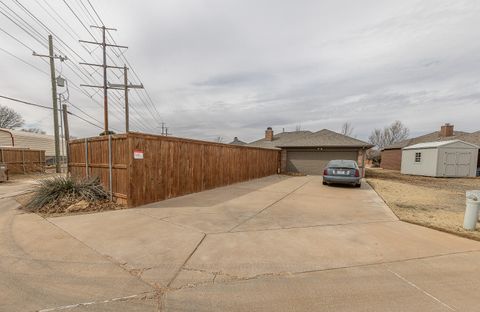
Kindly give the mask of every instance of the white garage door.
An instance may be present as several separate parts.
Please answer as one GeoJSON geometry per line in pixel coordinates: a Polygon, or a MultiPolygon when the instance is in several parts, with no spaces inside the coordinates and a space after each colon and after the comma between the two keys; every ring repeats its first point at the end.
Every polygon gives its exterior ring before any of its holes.
{"type": "Polygon", "coordinates": [[[353,160],[357,161],[357,152],[351,151],[300,151],[287,151],[287,171],[292,172],[308,174],[315,175],[322,175],[324,168],[330,160],[337,159],[342,159],[353,160]]]}

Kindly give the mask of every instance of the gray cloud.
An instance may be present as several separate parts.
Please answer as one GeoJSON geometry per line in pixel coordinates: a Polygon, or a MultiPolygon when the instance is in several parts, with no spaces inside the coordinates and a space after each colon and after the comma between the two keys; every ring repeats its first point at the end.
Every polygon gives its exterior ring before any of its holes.
{"type": "MultiPolygon", "coordinates": [[[[120,30],[115,34],[116,42],[130,46],[126,54],[145,84],[163,120],[167,122],[174,135],[206,139],[239,137],[247,141],[259,138],[268,125],[277,131],[294,129],[298,125],[311,130],[326,128],[338,131],[344,121],[352,122],[358,137],[365,139],[374,127],[381,127],[398,118],[409,126],[413,135],[437,129],[442,122],[453,122],[459,130],[472,131],[478,129],[480,77],[480,61],[478,36],[480,3],[474,0],[345,1],[272,1],[171,0],[167,1],[142,1],[141,5],[128,1],[94,1],[97,9],[107,24],[120,30]]],[[[50,88],[47,76],[19,62],[0,51],[1,89],[5,94],[49,105],[50,88]]],[[[132,91],[133,129],[147,127],[149,131],[158,131],[158,120],[152,119],[152,108],[144,105],[137,94],[132,91]]],[[[90,54],[43,13],[34,1],[25,1],[25,5],[44,19],[85,59],[92,61],[99,58],[98,50],[90,54]]],[[[51,113],[9,104],[21,112],[30,126],[41,127],[51,132],[51,113]]],[[[101,95],[94,95],[95,102],[76,90],[71,90],[71,101],[102,121],[101,95]]],[[[4,47],[45,70],[49,67],[38,59],[33,58],[27,49],[0,33],[4,47]]],[[[123,130],[123,112],[121,92],[112,96],[112,127],[123,130]]],[[[43,47],[0,16],[0,26],[34,47],[39,52],[45,52],[43,47]]],[[[76,136],[93,135],[99,132],[78,121],[72,121],[72,131],[76,136]]],[[[79,23],[70,17],[71,26],[85,39],[91,39],[79,23]]],[[[76,72],[63,65],[63,73],[75,83],[81,82],[76,72]]],[[[51,4],[66,17],[69,13],[59,0],[51,4]]],[[[110,80],[119,81],[121,76],[112,72],[110,80]]],[[[102,77],[92,74],[98,81],[102,77]]]]}

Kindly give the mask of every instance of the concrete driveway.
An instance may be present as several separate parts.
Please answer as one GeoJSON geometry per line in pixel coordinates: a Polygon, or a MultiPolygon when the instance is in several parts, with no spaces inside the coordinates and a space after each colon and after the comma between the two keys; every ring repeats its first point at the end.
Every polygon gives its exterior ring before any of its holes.
{"type": "Polygon", "coordinates": [[[15,203],[9,199],[0,200],[0,299],[7,311],[43,310],[52,311],[67,309],[74,311],[394,311],[477,311],[480,304],[480,243],[399,221],[368,185],[357,188],[323,186],[321,177],[301,177],[272,176],[265,178],[186,196],[134,209],[45,219],[33,214],[25,214],[13,209],[15,203]]]}

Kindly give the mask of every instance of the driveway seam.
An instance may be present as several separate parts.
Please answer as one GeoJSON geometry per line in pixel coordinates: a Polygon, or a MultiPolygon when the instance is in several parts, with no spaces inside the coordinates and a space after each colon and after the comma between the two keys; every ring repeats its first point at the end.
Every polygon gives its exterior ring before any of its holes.
{"type": "Polygon", "coordinates": [[[406,283],[424,294],[443,306],[447,308],[452,311],[456,311],[456,309],[455,309],[439,299],[431,294],[425,290],[421,288],[414,283],[409,280],[398,273],[388,268],[386,270],[393,274],[398,278],[406,283]]]}
{"type": "Polygon", "coordinates": [[[135,211],[133,212],[135,213],[144,216],[152,218],[156,220],[164,222],[181,227],[185,229],[190,230],[206,235],[207,233],[204,232],[199,230],[199,229],[176,223],[175,222],[164,220],[169,218],[172,216],[163,217],[165,218],[160,218],[150,215],[141,212],[135,211]]]}
{"type": "Polygon", "coordinates": [[[204,233],[204,234],[202,238],[197,244],[193,250],[186,259],[180,267],[173,277],[166,286],[167,290],[170,286],[180,273],[182,271],[186,264],[197,250],[204,240],[206,238],[207,234],[204,233]]]}
{"type": "Polygon", "coordinates": [[[310,179],[308,179],[308,180],[290,192],[286,194],[277,200],[263,208],[253,215],[236,225],[228,231],[226,232],[231,232],[238,227],[245,223],[254,218],[261,213],[287,197],[292,194],[296,191],[304,186],[312,180],[310,179]]]}
{"type": "MultiPolygon", "coordinates": [[[[273,277],[285,277],[301,275],[324,272],[341,270],[357,268],[363,268],[379,266],[384,266],[388,270],[386,265],[391,264],[402,263],[412,261],[437,258],[461,254],[476,253],[480,252],[480,248],[479,250],[471,250],[435,255],[420,257],[406,259],[400,260],[396,260],[373,263],[352,265],[350,266],[344,266],[331,268],[310,270],[294,272],[286,272],[288,271],[274,273],[270,272],[257,274],[257,275],[243,277],[229,274],[225,274],[233,278],[233,279],[220,282],[222,284],[234,283],[235,282],[252,280],[261,278],[266,277],[266,278],[273,277]]],[[[217,274],[220,272],[197,269],[191,267],[186,270],[202,272],[210,274],[217,274]]],[[[181,287],[179,288],[168,288],[167,291],[171,292],[178,291],[184,289],[181,287]]],[[[205,282],[199,284],[210,284],[205,282]]]]}
{"type": "Polygon", "coordinates": [[[340,223],[328,224],[324,224],[305,226],[282,227],[278,228],[262,229],[246,230],[236,231],[230,232],[232,231],[222,232],[217,232],[207,233],[210,235],[226,234],[239,233],[253,232],[276,231],[282,230],[299,229],[304,229],[320,227],[325,227],[354,225],[359,224],[359,225],[377,223],[379,223],[402,222],[398,220],[373,220],[371,221],[362,222],[340,223]]]}

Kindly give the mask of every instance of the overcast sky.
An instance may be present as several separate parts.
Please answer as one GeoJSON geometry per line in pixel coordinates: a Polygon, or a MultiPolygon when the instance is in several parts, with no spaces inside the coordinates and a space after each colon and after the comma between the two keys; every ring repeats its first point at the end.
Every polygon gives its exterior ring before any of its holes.
{"type": "MultiPolygon", "coordinates": [[[[262,137],[267,126],[273,127],[274,131],[293,131],[299,124],[303,129],[314,131],[324,128],[339,131],[343,122],[352,122],[357,138],[366,139],[374,127],[382,127],[398,119],[409,127],[413,136],[437,130],[445,122],[454,123],[456,130],[475,131],[480,129],[480,1],[476,0],[378,0],[351,1],[204,0],[108,1],[90,0],[107,26],[118,28],[112,34],[118,44],[130,46],[125,55],[145,86],[151,99],[142,92],[131,91],[132,129],[159,133],[161,120],[167,123],[170,132],[177,136],[213,140],[220,135],[228,143],[235,135],[247,142],[262,137]]],[[[77,39],[94,40],[62,0],[33,0],[19,2],[70,47],[63,47],[55,40],[58,49],[72,59],[56,67],[70,82],[70,102],[102,123],[103,119],[101,94],[95,94],[92,100],[78,91],[85,76],[76,68],[80,58],[93,63],[100,60],[100,50],[90,45],[79,45],[77,39]]],[[[1,47],[41,70],[34,69],[0,49],[0,94],[51,106],[51,94],[48,65],[19,42],[0,31],[1,47]]],[[[22,114],[28,127],[39,127],[52,134],[52,112],[0,99],[0,104],[10,106],[22,114]]],[[[0,28],[39,53],[47,53],[46,48],[0,13],[0,28]]],[[[37,30],[46,44],[47,32],[14,1],[3,0],[0,11],[13,17],[15,12],[37,30]]],[[[124,131],[123,98],[120,91],[110,91],[112,101],[110,118],[112,129],[124,131]]],[[[86,0],[66,0],[86,26],[93,23],[85,8],[95,17],[86,0]]],[[[97,135],[100,130],[71,117],[71,132],[76,136],[97,135]]],[[[122,78],[120,71],[110,70],[109,82],[120,83],[122,78]]],[[[86,66],[84,72],[99,84],[102,76],[86,66]]],[[[123,65],[123,61],[110,51],[110,56],[117,65],[123,65]]],[[[100,31],[92,29],[91,33],[100,40],[100,31]]],[[[90,119],[75,108],[71,107],[72,112],[90,119]]],[[[92,95],[98,90],[81,88],[92,95]]],[[[132,83],[140,83],[131,72],[132,83]]]]}

